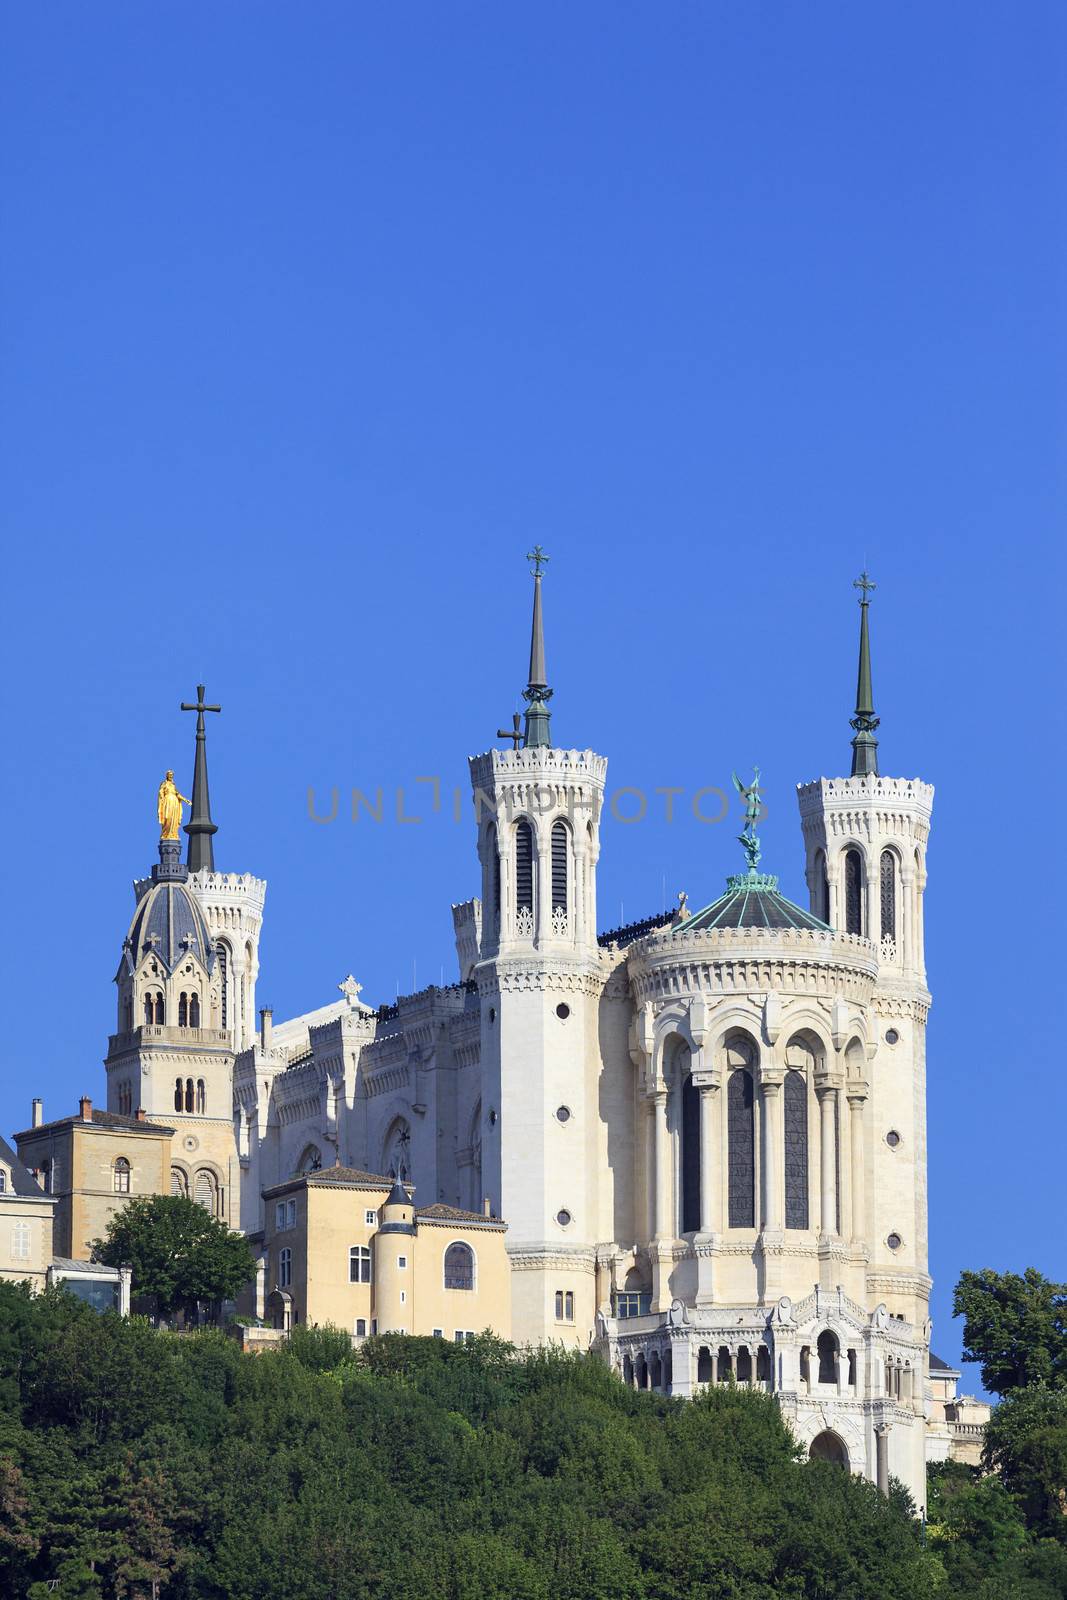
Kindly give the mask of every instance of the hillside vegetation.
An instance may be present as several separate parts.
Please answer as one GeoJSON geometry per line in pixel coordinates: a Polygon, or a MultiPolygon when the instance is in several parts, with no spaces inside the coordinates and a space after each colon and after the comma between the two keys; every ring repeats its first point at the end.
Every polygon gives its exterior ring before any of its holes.
{"type": "MultiPolygon", "coordinates": [[[[0,1594],[96,1598],[156,1594],[164,1600],[430,1600],[690,1600],[703,1596],[737,1600],[886,1600],[987,1593],[972,1573],[957,1592],[941,1556],[925,1544],[902,1493],[889,1500],[833,1465],[803,1461],[773,1403],[762,1395],[720,1387],[688,1403],[626,1389],[596,1358],[549,1351],[523,1358],[489,1336],[463,1346],[395,1336],[370,1341],[358,1354],[333,1330],[298,1330],[287,1350],[252,1358],[219,1333],[179,1336],[92,1313],[58,1293],[32,1299],[21,1289],[0,1285],[0,1594]]],[[[1060,1592],[1035,1575],[1032,1588],[987,1591],[1043,1600],[1060,1592]]]]}

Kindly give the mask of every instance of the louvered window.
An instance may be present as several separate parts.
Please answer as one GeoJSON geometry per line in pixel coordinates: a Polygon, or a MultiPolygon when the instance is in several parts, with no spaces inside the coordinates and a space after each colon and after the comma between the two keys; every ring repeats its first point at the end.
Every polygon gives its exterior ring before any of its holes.
{"type": "Polygon", "coordinates": [[[526,910],[532,915],[533,907],[533,844],[532,831],[528,821],[523,817],[516,825],[516,907],[519,912],[526,910]]]}
{"type": "Polygon", "coordinates": [[[225,943],[219,942],[216,946],[216,953],[219,970],[220,982],[221,1026],[224,1030],[228,1028],[229,973],[228,960],[228,951],[225,943]]]}
{"type": "Polygon", "coordinates": [[[568,832],[566,824],[560,820],[553,825],[551,838],[552,876],[552,911],[560,910],[566,915],[568,908],[568,832]]]}
{"type": "Polygon", "coordinates": [[[896,940],[896,888],[895,859],[891,850],[883,850],[880,862],[881,933],[883,938],[888,937],[896,940]]]}
{"type": "Polygon", "coordinates": [[[681,1232],[696,1232],[701,1227],[700,1204],[701,1166],[700,1114],[700,1094],[690,1073],[686,1073],[682,1082],[681,1097],[682,1127],[682,1205],[681,1232]]]}
{"type": "Polygon", "coordinates": [[[845,892],[846,932],[861,935],[863,931],[863,871],[860,851],[851,848],[845,854],[845,892]]]}

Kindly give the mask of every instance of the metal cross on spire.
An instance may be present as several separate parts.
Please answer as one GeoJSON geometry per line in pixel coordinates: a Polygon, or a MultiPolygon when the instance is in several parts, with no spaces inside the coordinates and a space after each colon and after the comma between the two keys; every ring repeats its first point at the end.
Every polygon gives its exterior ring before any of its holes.
{"type": "Polygon", "coordinates": [[[858,579],[854,580],[853,586],[862,591],[859,603],[864,606],[869,603],[868,594],[876,589],[877,585],[869,579],[868,573],[865,569],[858,579]]]}
{"type": "Polygon", "coordinates": [[[211,820],[206,757],[206,737],[204,717],[205,712],[221,713],[221,705],[205,703],[205,685],[198,684],[196,703],[181,702],[180,710],[197,712],[195,759],[191,817],[184,830],[189,838],[187,860],[189,871],[214,870],[212,838],[218,827],[211,820]]]}
{"type": "Polygon", "coordinates": [[[543,567],[548,564],[550,558],[545,554],[541,545],[536,544],[533,551],[527,553],[526,559],[533,563],[530,573],[537,578],[541,578],[543,567]]]}

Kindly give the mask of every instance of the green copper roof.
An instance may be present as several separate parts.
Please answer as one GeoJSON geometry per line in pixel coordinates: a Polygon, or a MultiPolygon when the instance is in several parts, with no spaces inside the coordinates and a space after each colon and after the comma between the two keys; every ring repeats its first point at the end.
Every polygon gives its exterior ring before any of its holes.
{"type": "Polygon", "coordinates": [[[751,870],[728,878],[726,892],[711,904],[676,924],[672,931],[673,936],[717,928],[764,928],[771,929],[794,928],[825,932],[832,931],[826,923],[786,898],[779,891],[777,876],[751,870]]]}

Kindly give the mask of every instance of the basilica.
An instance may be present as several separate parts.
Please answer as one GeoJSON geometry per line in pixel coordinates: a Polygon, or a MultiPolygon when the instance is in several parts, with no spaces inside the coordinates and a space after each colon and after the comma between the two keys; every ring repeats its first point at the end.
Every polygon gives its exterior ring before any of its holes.
{"type": "Polygon", "coordinates": [[[216,868],[208,784],[205,689],[196,698],[196,748],[185,861],[179,837],[182,799],[168,777],[161,786],[159,861],[134,886],[135,908],[116,963],[117,1025],[106,1056],[108,1118],[163,1130],[169,1139],[169,1184],[263,1244],[257,1308],[278,1289],[279,1258],[268,1249],[278,1195],[318,1192],[332,1172],[355,1208],[394,1179],[417,1197],[428,1226],[466,1230],[472,1262],[480,1243],[501,1251],[496,1314],[482,1319],[522,1342],[595,1347],[628,1383],[687,1396],[712,1383],[748,1383],[775,1395],[801,1444],[886,1486],[895,1475],[923,1506],[930,1399],[926,1187],[924,891],[933,788],[918,779],[881,775],[871,688],[868,577],[859,579],[859,672],[849,774],[802,783],[796,790],[809,903],[794,905],[760,864],[758,783],[747,785],[743,859],[716,899],[604,933],[597,923],[597,875],[606,757],[553,743],[542,617],[543,555],[533,556],[533,622],[524,725],[469,761],[479,894],[453,907],[457,979],[372,1008],[349,977],[333,1001],[294,1018],[278,1019],[255,1003],[267,885],[260,877],[216,868]]]}

